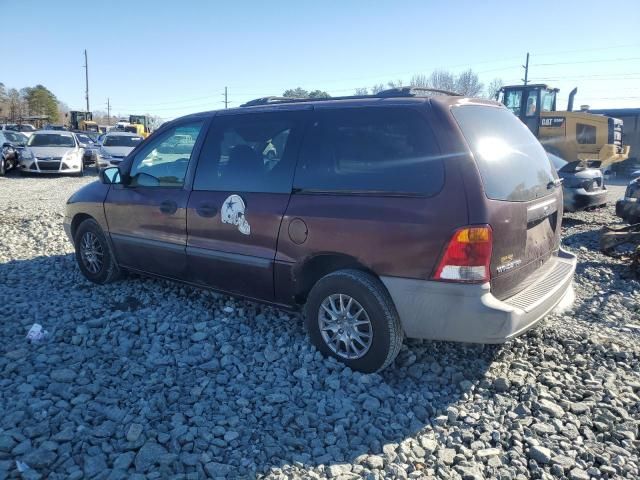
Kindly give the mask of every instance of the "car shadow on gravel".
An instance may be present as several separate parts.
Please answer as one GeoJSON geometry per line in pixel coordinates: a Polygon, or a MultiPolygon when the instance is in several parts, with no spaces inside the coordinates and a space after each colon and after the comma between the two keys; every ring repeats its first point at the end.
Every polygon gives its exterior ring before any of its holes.
{"type": "Polygon", "coordinates": [[[589,250],[600,252],[599,241],[599,233],[601,229],[598,225],[595,229],[571,234],[564,236],[562,240],[563,244],[576,249],[582,247],[586,248],[589,250]]]}
{"type": "Polygon", "coordinates": [[[461,432],[479,427],[476,413],[458,411],[454,406],[461,398],[469,398],[480,383],[485,393],[495,387],[485,374],[504,347],[408,340],[393,365],[381,373],[368,375],[354,372],[334,360],[323,358],[309,343],[298,314],[160,280],[135,277],[105,286],[94,286],[81,277],[71,254],[0,263],[0,311],[3,354],[0,358],[0,411],[4,411],[0,425],[18,439],[30,438],[29,444],[10,458],[34,463],[40,473],[63,472],[76,462],[86,473],[97,455],[106,470],[126,464],[127,473],[157,471],[163,476],[178,473],[248,476],[298,463],[308,467],[347,463],[378,464],[380,455],[410,447],[417,456],[431,455],[429,437],[437,425],[459,423],[461,432]],[[36,320],[51,332],[48,341],[30,345],[24,337],[30,325],[36,320]],[[397,445],[416,435],[428,439],[406,448],[397,445]],[[48,416],[30,415],[37,408],[47,408],[48,416]],[[142,426],[137,435],[130,432],[132,423],[142,426]],[[57,456],[44,451],[60,444],[57,456]]]}

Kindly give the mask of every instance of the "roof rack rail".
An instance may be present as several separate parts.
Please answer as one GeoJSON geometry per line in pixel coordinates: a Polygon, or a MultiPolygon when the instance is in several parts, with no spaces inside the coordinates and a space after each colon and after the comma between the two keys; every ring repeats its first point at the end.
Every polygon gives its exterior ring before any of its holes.
{"type": "Polygon", "coordinates": [[[439,89],[422,87],[407,86],[388,89],[369,95],[361,95],[343,96],[323,98],[299,98],[276,96],[271,96],[263,97],[252,100],[240,105],[240,107],[246,107],[257,106],[281,103],[296,103],[320,101],[354,100],[359,99],[391,98],[396,97],[417,97],[419,92],[437,93],[445,95],[456,96],[462,96],[462,94],[439,89]]]}
{"type": "Polygon", "coordinates": [[[407,86],[403,87],[397,87],[389,89],[383,90],[377,93],[376,96],[385,97],[412,96],[417,96],[415,92],[436,93],[445,95],[456,96],[462,96],[462,94],[446,90],[433,88],[413,86],[407,86]]]}
{"type": "Polygon", "coordinates": [[[302,99],[292,97],[270,96],[262,97],[249,101],[239,106],[244,107],[263,105],[266,105],[274,103],[289,102],[298,101],[302,99]]]}

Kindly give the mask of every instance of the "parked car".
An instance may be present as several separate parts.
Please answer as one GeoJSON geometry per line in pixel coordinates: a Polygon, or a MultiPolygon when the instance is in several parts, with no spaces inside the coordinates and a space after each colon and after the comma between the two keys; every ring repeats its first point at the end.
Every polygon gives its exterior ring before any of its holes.
{"type": "Polygon", "coordinates": [[[600,162],[592,162],[580,161],[568,162],[554,154],[548,152],[548,155],[559,176],[562,180],[564,201],[564,211],[572,212],[595,207],[602,207],[606,206],[607,200],[607,189],[605,185],[603,173],[598,167],[600,162]]]}
{"type": "Polygon", "coordinates": [[[102,139],[97,155],[97,166],[100,168],[119,165],[122,161],[136,146],[142,142],[143,138],[138,135],[126,132],[113,131],[106,134],[102,139]]]}
{"type": "Polygon", "coordinates": [[[2,130],[0,133],[0,175],[4,175],[10,170],[17,167],[20,153],[27,142],[27,137],[20,133],[6,130],[2,130]]]}
{"type": "Polygon", "coordinates": [[[100,181],[85,186],[69,198],[63,226],[75,247],[77,263],[86,278],[101,285],[115,280],[123,269],[180,281],[292,309],[304,308],[306,328],[315,347],[359,371],[370,372],[387,367],[397,355],[404,337],[498,344],[526,332],[565,298],[570,302],[576,257],[560,247],[563,196],[558,177],[540,143],[517,117],[497,102],[454,96],[420,97],[412,89],[394,89],[369,98],[298,101],[257,100],[234,109],[190,115],[167,123],[135,148],[119,166],[101,170],[100,181]],[[266,162],[262,154],[269,138],[278,147],[279,161],[266,162]],[[185,135],[191,139],[186,150],[185,135]]]}
{"type": "Polygon", "coordinates": [[[49,124],[44,126],[43,130],[58,130],[60,131],[67,130],[67,129],[64,125],[60,124],[49,124]]]}
{"type": "Polygon", "coordinates": [[[85,133],[75,132],[75,135],[80,145],[83,150],[83,158],[82,156],[84,166],[95,164],[97,163],[98,149],[99,147],[90,136],[85,133]]]}
{"type": "Polygon", "coordinates": [[[24,136],[29,137],[37,130],[32,124],[26,124],[5,124],[5,130],[8,130],[22,133],[24,136]]]}
{"type": "Polygon", "coordinates": [[[640,177],[639,177],[632,180],[628,185],[625,191],[624,197],[616,202],[616,215],[631,224],[640,223],[640,177]]]}
{"type": "Polygon", "coordinates": [[[20,156],[20,168],[21,173],[55,174],[62,173],[71,173],[81,176],[84,171],[82,159],[84,151],[81,147],[74,133],[70,132],[51,130],[53,131],[40,131],[34,132],[20,156]]]}

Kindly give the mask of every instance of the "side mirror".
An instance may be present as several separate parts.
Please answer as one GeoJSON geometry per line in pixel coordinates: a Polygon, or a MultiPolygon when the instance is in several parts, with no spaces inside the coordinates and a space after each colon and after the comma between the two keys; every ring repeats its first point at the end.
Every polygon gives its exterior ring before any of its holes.
{"type": "Polygon", "coordinates": [[[118,167],[109,167],[104,169],[100,170],[99,176],[102,183],[107,184],[122,184],[122,176],[118,167]]]}

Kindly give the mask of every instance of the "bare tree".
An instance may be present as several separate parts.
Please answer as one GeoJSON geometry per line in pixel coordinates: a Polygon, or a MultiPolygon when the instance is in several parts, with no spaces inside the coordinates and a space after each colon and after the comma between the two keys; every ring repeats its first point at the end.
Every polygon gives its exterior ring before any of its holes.
{"type": "Polygon", "coordinates": [[[378,85],[373,85],[371,88],[371,93],[375,95],[376,94],[384,90],[385,90],[385,88],[384,84],[376,84],[378,85]]]}
{"type": "Polygon", "coordinates": [[[455,92],[463,95],[475,97],[479,96],[483,93],[484,87],[483,83],[479,79],[478,75],[470,69],[458,75],[455,81],[455,92]]]}
{"type": "Polygon", "coordinates": [[[401,88],[403,85],[403,81],[400,79],[393,81],[389,81],[387,84],[389,88],[401,88]]]}
{"type": "Polygon", "coordinates": [[[414,87],[421,87],[428,88],[430,87],[429,80],[427,76],[423,74],[414,74],[411,78],[409,84],[414,87]]]}
{"type": "Polygon", "coordinates": [[[453,74],[447,71],[441,70],[436,70],[430,75],[428,83],[429,88],[432,88],[450,91],[455,91],[456,87],[456,80],[453,74]]]}
{"type": "Polygon", "coordinates": [[[489,99],[496,99],[498,93],[500,89],[505,84],[501,78],[494,78],[488,85],[485,93],[485,97],[489,99]]]}
{"type": "Polygon", "coordinates": [[[368,95],[369,93],[368,89],[367,87],[364,87],[360,88],[356,88],[354,94],[357,96],[368,95]]]}

